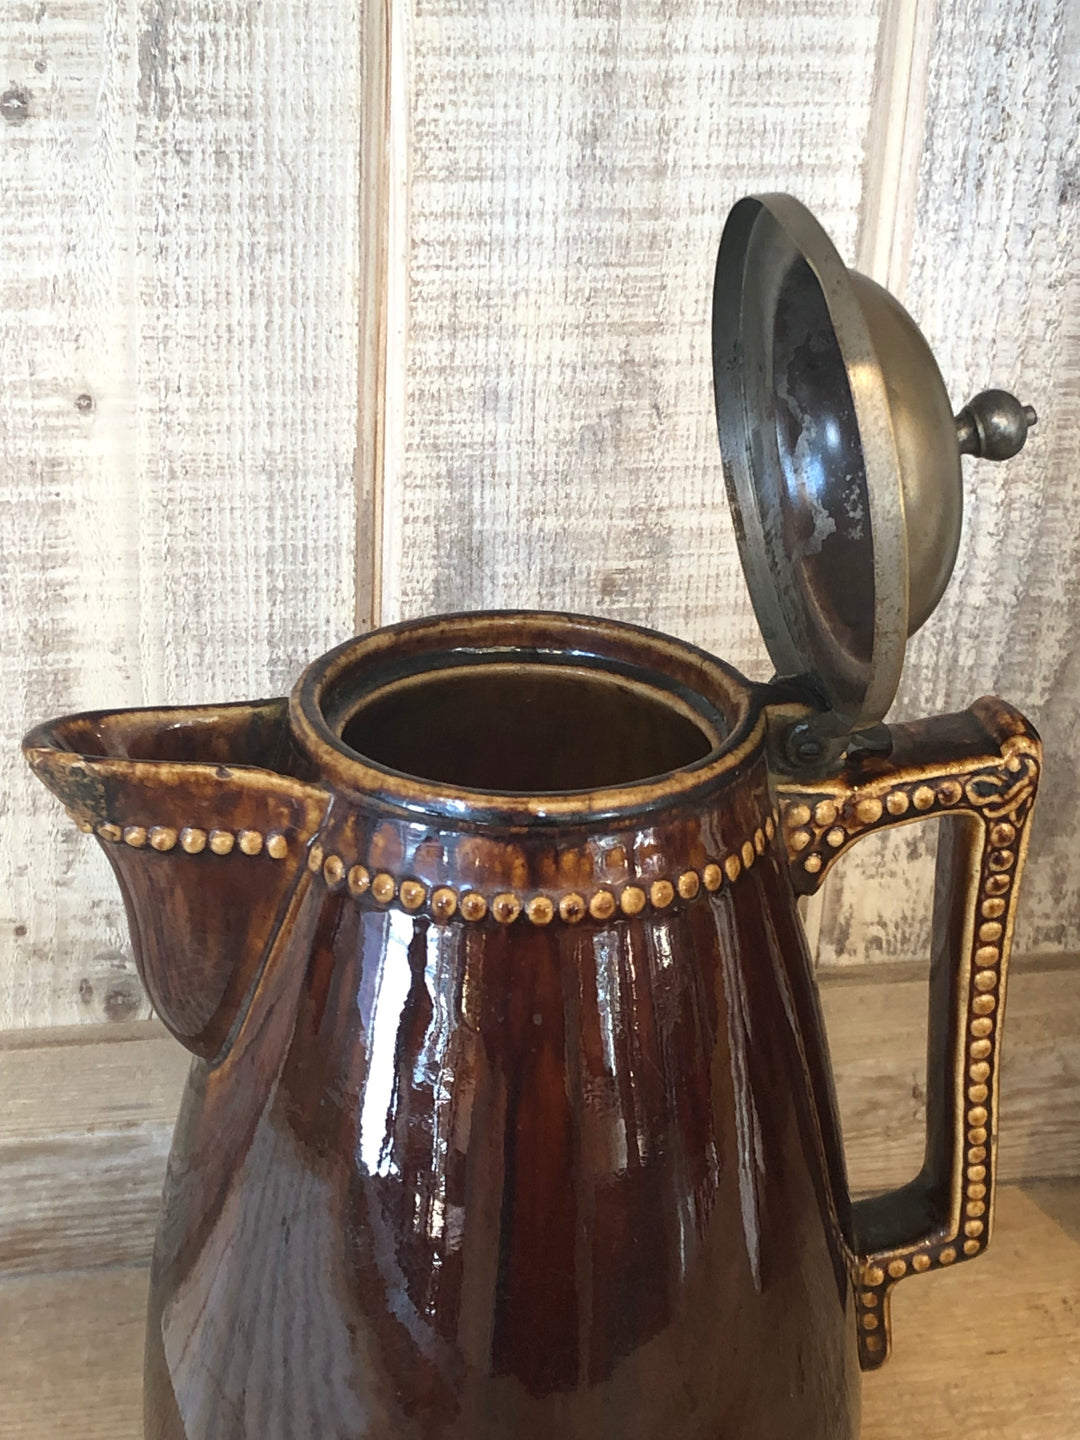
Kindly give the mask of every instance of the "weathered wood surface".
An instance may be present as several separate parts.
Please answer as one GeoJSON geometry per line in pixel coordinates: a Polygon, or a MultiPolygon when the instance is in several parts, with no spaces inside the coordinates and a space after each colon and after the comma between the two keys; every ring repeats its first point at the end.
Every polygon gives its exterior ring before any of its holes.
{"type": "Polygon", "coordinates": [[[353,632],[357,511],[353,476],[357,405],[361,33],[356,5],[193,0],[135,5],[113,0],[74,0],[59,8],[15,0],[0,9],[1,81],[15,97],[0,118],[0,189],[5,219],[0,347],[0,1029],[143,1015],[118,895],[105,865],[28,773],[16,749],[29,724],[70,709],[169,701],[223,699],[281,692],[307,658],[353,632]]]}
{"type": "Polygon", "coordinates": [[[142,1377],[148,1273],[145,1266],[126,1266],[0,1280],[0,1440],[144,1440],[142,1417],[142,1377]]]}
{"type": "MultiPolygon", "coordinates": [[[[167,1153],[188,1063],[186,1053],[154,1021],[9,1034],[0,1049],[0,1273],[29,1273],[143,1261],[150,1255],[167,1153]]],[[[924,1133],[926,984],[909,966],[830,976],[823,989],[853,1187],[864,1193],[903,1184],[918,1170],[924,1133]]],[[[1080,1136],[1074,1118],[1080,1106],[1080,1037],[1070,1019],[1080,972],[1076,967],[1030,971],[1018,968],[1012,982],[1004,1060],[1000,1173],[1006,1180],[1080,1173],[1080,1136]]]]}
{"type": "MultiPolygon", "coordinates": [[[[1000,1194],[994,1243],[979,1263],[906,1281],[894,1295],[894,1356],[879,1373],[864,1378],[862,1440],[955,1440],[961,1436],[992,1436],[996,1440],[1075,1440],[1080,1387],[1076,1294],[1080,1288],[1080,1184],[1060,1182],[1004,1188],[1000,1194]]],[[[0,1412],[0,1440],[141,1440],[142,1341],[147,1283],[146,1269],[123,1267],[0,1279],[0,1336],[4,1389],[0,1412]]]]}
{"type": "Polygon", "coordinates": [[[709,317],[715,253],[726,211],[740,194],[757,189],[795,189],[850,253],[857,237],[882,7],[857,0],[828,0],[814,7],[616,0],[583,8],[565,1],[480,7],[443,0],[413,14],[410,74],[408,305],[395,363],[405,387],[400,451],[388,458],[384,504],[383,619],[471,607],[531,605],[575,610],[655,625],[707,646],[760,676],[768,667],[743,584],[724,490],[712,400],[709,317]]]}
{"type": "MultiPolygon", "coordinates": [[[[925,1137],[927,991],[926,966],[902,965],[869,966],[823,974],[821,990],[843,1124],[851,1187],[861,1194],[898,1187],[919,1172],[925,1137]]],[[[1011,969],[1003,1044],[999,1176],[1004,1180],[1080,1175],[1080,1131],[1075,1120],[1080,1092],[1080,1041],[1075,1020],[1080,968],[1075,961],[1042,967],[1014,964],[1011,969]]]]}
{"type": "MultiPolygon", "coordinates": [[[[57,12],[15,0],[0,15],[8,103],[0,121],[0,178],[6,215],[0,357],[0,1030],[146,1014],[107,865],[23,769],[14,746],[30,722],[74,707],[237,697],[285,688],[303,662],[362,623],[443,608],[522,604],[583,609],[656,625],[708,646],[758,676],[769,673],[736,558],[712,416],[708,321],[713,255],[727,206],[744,190],[789,188],[816,209],[844,253],[899,289],[935,344],[957,404],[985,383],[1014,384],[1044,415],[1030,447],[1007,467],[971,469],[960,570],[942,610],[913,643],[898,713],[951,709],[992,688],[1028,709],[1045,734],[1049,766],[1017,939],[1020,952],[1080,950],[1072,715],[1080,700],[1078,546],[1068,487],[1078,453],[1078,10],[1060,0],[963,0],[955,5],[826,0],[812,7],[601,0],[592,6],[370,0],[308,6],[74,0],[57,12]]],[[[930,908],[929,839],[912,829],[857,849],[827,885],[819,952],[825,966],[924,957],[930,908]]]]}
{"type": "Polygon", "coordinates": [[[155,1022],[141,1021],[106,1027],[73,1027],[9,1034],[0,1050],[0,1272],[72,1269],[145,1260],[150,1253],[173,1126],[190,1058],[155,1022]]]}
{"type": "MultiPolygon", "coordinates": [[[[1015,938],[1020,952],[1065,952],[1080,949],[1080,865],[1077,860],[1080,777],[1075,716],[1080,706],[1080,536],[1075,514],[1075,481],[1080,455],[1080,7],[1046,0],[956,0],[936,5],[929,34],[918,37],[925,73],[911,77],[912,93],[925,98],[906,112],[907,163],[883,276],[928,334],[957,407],[989,384],[1011,388],[1035,405],[1041,419],[1022,455],[1001,465],[968,464],[964,534],[956,572],[939,611],[909,644],[904,678],[894,711],[899,718],[959,709],[981,693],[1001,693],[1032,717],[1045,742],[1046,765],[1015,938]]],[[[912,827],[859,848],[828,883],[819,955],[824,964],[928,955],[934,827],[912,827]]]]}
{"type": "Polygon", "coordinates": [[[1074,1440],[1080,1408],[1080,1318],[1076,1298],[1080,1288],[1080,1187],[1073,1181],[1004,1188],[999,1194],[994,1239],[984,1258],[957,1271],[929,1274],[897,1287],[892,1301],[894,1354],[882,1371],[864,1378],[861,1440],[949,1440],[980,1435],[999,1440],[1074,1440]]]}

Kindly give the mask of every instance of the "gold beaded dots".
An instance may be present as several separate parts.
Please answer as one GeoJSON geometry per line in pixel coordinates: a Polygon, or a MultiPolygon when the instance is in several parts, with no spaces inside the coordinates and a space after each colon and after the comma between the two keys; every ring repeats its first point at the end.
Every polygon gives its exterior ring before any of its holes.
{"type": "Polygon", "coordinates": [[[206,852],[223,857],[238,849],[247,856],[256,856],[264,851],[274,860],[285,859],[289,849],[289,837],[280,830],[261,831],[249,828],[233,831],[227,829],[186,826],[179,829],[166,825],[143,826],[134,824],[123,826],[110,822],[103,822],[92,828],[101,839],[111,843],[121,843],[135,849],[149,848],[159,853],[168,853],[178,846],[190,856],[206,852]]]}
{"type": "MultiPolygon", "coordinates": [[[[523,916],[528,923],[543,927],[558,917],[571,926],[589,918],[597,922],[652,913],[662,914],[735,882],[763,856],[781,826],[779,812],[774,810],[743,840],[732,845],[728,853],[707,861],[698,869],[684,868],[667,877],[599,887],[591,892],[525,896],[509,890],[488,897],[471,890],[460,891],[448,885],[429,886],[412,876],[399,881],[386,871],[374,872],[361,863],[352,864],[317,841],[307,849],[307,868],[333,891],[346,889],[356,899],[367,896],[383,907],[396,902],[409,913],[425,912],[442,924],[457,916],[473,924],[488,918],[508,926],[523,916]]],[[[238,852],[251,858],[262,854],[279,861],[289,854],[290,838],[281,830],[262,831],[252,828],[145,826],[104,822],[90,827],[106,842],[168,853],[179,846],[186,854],[224,857],[238,852]]]]}
{"type": "Polygon", "coordinates": [[[663,909],[669,906],[674,899],[675,891],[670,881],[666,880],[656,880],[650,887],[650,899],[653,906],[658,909],[663,909]]]}
{"type": "MultiPolygon", "coordinates": [[[[475,890],[460,891],[447,884],[431,886],[411,876],[398,880],[386,871],[375,872],[361,863],[349,865],[347,860],[316,842],[308,850],[308,869],[334,891],[345,886],[355,899],[366,896],[383,906],[396,902],[409,913],[424,912],[442,924],[457,916],[472,924],[488,919],[507,927],[521,918],[531,925],[548,926],[556,917],[573,926],[590,918],[599,923],[651,913],[662,915],[736,881],[765,854],[778,829],[779,817],[771,813],[749,838],[735,845],[725,856],[704,863],[699,869],[679,869],[669,877],[602,885],[591,891],[570,891],[560,895],[524,894],[510,889],[486,896],[475,890]]],[[[245,838],[254,832],[212,832],[208,843],[215,853],[224,853],[235,844],[246,850],[245,838]]],[[[266,851],[277,859],[284,837],[276,833],[264,837],[266,851]]]]}
{"type": "Polygon", "coordinates": [[[420,882],[413,880],[404,880],[400,887],[400,897],[402,905],[407,911],[418,911],[427,899],[427,888],[420,882]]]}
{"type": "Polygon", "coordinates": [[[387,873],[379,872],[373,878],[371,884],[371,894],[380,904],[387,905],[394,899],[397,887],[393,877],[387,873]]]}
{"type": "MultiPolygon", "coordinates": [[[[876,1317],[882,1313],[889,1287],[910,1272],[923,1273],[935,1265],[943,1268],[980,1253],[988,1241],[989,1206],[992,1194],[991,1139],[996,1036],[1001,984],[1002,947],[1005,941],[1018,836],[1025,810],[988,824],[986,853],[976,912],[974,943],[970,958],[970,992],[965,1025],[965,1079],[959,1099],[964,1142],[958,1235],[938,1247],[927,1246],[905,1256],[872,1257],[858,1278],[862,1288],[858,1293],[860,1341],[870,1365],[880,1364],[884,1351],[876,1317]]],[[[906,815],[910,806],[923,813],[935,804],[954,805],[964,797],[960,783],[952,780],[917,786],[909,795],[897,788],[884,799],[884,809],[892,816],[906,815]]],[[[789,850],[800,854],[814,838],[801,839],[806,805],[793,806],[786,816],[789,850]]],[[[870,824],[872,807],[862,800],[856,806],[856,816],[870,824]]]]}
{"type": "Polygon", "coordinates": [[[908,813],[913,804],[920,812],[935,804],[950,805],[958,803],[963,792],[957,781],[948,781],[933,789],[926,785],[912,786],[896,786],[880,794],[858,792],[798,801],[787,806],[783,815],[783,824],[788,852],[808,876],[816,877],[849,841],[884,821],[894,820],[908,813]]]}
{"type": "Polygon", "coordinates": [[[526,908],[529,921],[534,925],[545,926],[551,923],[555,913],[555,907],[549,896],[537,895],[530,900],[526,908]]]}
{"type": "MultiPolygon", "coordinates": [[[[959,805],[965,798],[965,785],[954,777],[935,777],[894,783],[887,788],[839,791],[831,795],[802,795],[784,807],[782,821],[788,854],[809,876],[816,877],[847,843],[878,825],[906,817],[922,816],[935,809],[946,810],[959,805]]],[[[989,861],[991,870],[1006,872],[1015,862],[1016,825],[1004,820],[992,826],[989,838],[994,849],[989,861]]],[[[968,777],[967,792],[971,808],[977,808],[988,801],[972,787],[981,776],[968,777]]],[[[1022,762],[1013,755],[1003,768],[1010,771],[1022,768],[1022,762]]],[[[1000,780],[1001,765],[983,773],[1000,780]]]]}
{"type": "Polygon", "coordinates": [[[583,897],[574,891],[560,899],[558,907],[559,913],[564,922],[571,924],[579,923],[584,917],[586,912],[586,903],[583,897]]]}
{"type": "Polygon", "coordinates": [[[611,917],[615,912],[617,904],[614,894],[609,889],[598,889],[589,901],[589,911],[594,919],[602,921],[611,917]]]}
{"type": "Polygon", "coordinates": [[[522,904],[518,897],[513,892],[504,892],[494,896],[490,907],[492,916],[499,924],[510,924],[516,920],[522,909],[522,904]]]}
{"type": "MultiPolygon", "coordinates": [[[[446,922],[451,919],[456,912],[458,904],[457,895],[450,887],[437,887],[432,893],[430,903],[432,915],[437,920],[446,922]]],[[[361,869],[364,867],[355,867],[361,869]]]]}
{"type": "Polygon", "coordinates": [[[645,891],[636,885],[628,885],[624,889],[620,898],[620,907],[625,915],[631,916],[641,913],[646,903],[645,891]]]}
{"type": "Polygon", "coordinates": [[[474,891],[467,891],[461,896],[459,904],[460,912],[466,921],[477,922],[483,919],[487,909],[486,901],[480,894],[474,891]]]}
{"type": "Polygon", "coordinates": [[[997,1016],[1001,980],[1002,948],[1011,894],[1013,868],[1018,826],[1001,818],[989,827],[989,849],[979,899],[969,1014],[966,1023],[966,1079],[963,1119],[966,1135],[962,1197],[962,1252],[970,1258],[986,1246],[988,1207],[992,1191],[990,1129],[994,1121],[992,1112],[997,1016]]]}

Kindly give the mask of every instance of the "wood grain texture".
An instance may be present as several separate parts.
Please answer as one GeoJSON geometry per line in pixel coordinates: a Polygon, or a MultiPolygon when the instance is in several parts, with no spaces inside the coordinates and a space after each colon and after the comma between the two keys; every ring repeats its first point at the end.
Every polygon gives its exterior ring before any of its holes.
{"type": "Polygon", "coordinates": [[[122,908],[103,857],[95,856],[27,770],[16,746],[30,720],[72,705],[139,700],[139,608],[131,593],[139,573],[131,327],[134,119],[120,13],[98,4],[75,4],[53,14],[31,4],[11,4],[0,11],[0,47],[6,58],[5,81],[27,97],[23,124],[0,124],[0,184],[6,217],[0,338],[0,919],[0,1027],[43,1024],[65,1017],[146,1014],[123,927],[122,908]]]}
{"type": "Polygon", "coordinates": [[[1080,1318],[1075,1300],[1080,1284],[1080,1185],[1063,1182],[1004,1189],[999,1194],[994,1242],[978,1264],[920,1277],[898,1287],[893,1296],[894,1353],[879,1373],[864,1378],[861,1440],[955,1440],[961,1436],[992,1436],[994,1440],[1073,1440],[1080,1406],[1080,1318]]]}
{"type": "MultiPolygon", "coordinates": [[[[761,676],[768,671],[735,555],[712,423],[707,322],[712,252],[728,203],[746,188],[790,188],[818,210],[844,254],[898,287],[938,348],[958,406],[985,383],[1014,384],[1048,412],[1027,453],[1006,467],[972,466],[962,562],[943,610],[914,641],[897,715],[954,709],[995,688],[1030,710],[1049,738],[1053,799],[1039,818],[1017,948],[1062,953],[1078,947],[1075,867],[1066,879],[1076,809],[1067,730],[1076,695],[1074,604],[1054,608],[1059,566],[1074,594],[1077,568],[1064,499],[1075,442],[1076,328],[1065,293],[1075,271],[1075,48],[1061,4],[990,0],[953,7],[900,0],[880,11],[831,5],[807,15],[701,13],[688,3],[660,18],[633,5],[478,16],[450,3],[416,9],[410,34],[409,295],[398,360],[405,388],[401,451],[385,465],[382,605],[387,620],[428,610],[523,604],[594,611],[672,629],[761,676]],[[1026,657],[1037,641],[1040,660],[1029,675],[1026,657]]],[[[824,899],[820,957],[824,965],[912,959],[928,953],[933,835],[912,829],[856,852],[824,899]]]]}
{"type": "MultiPolygon", "coordinates": [[[[998,692],[1026,711],[1043,735],[1046,761],[1015,940],[1017,951],[1066,953],[1080,948],[1080,868],[1075,861],[1079,799],[1075,715],[1080,699],[1080,530],[1075,523],[1073,490],[1080,444],[1080,10],[1062,0],[938,0],[926,52],[925,109],[907,116],[920,142],[908,175],[909,203],[899,206],[887,277],[928,335],[957,408],[988,384],[1011,388],[1035,405],[1041,419],[1022,455],[999,466],[967,462],[964,530],[957,570],[939,611],[911,642],[895,714],[901,718],[960,708],[982,693],[998,692]]],[[[824,965],[928,955],[934,827],[914,827],[859,847],[828,884],[819,953],[824,965]]]]}
{"type": "Polygon", "coordinates": [[[69,709],[280,693],[306,661],[354,629],[357,513],[354,488],[359,352],[361,24],[357,5],[145,0],[75,0],[59,9],[12,2],[0,16],[6,81],[27,97],[23,124],[0,123],[0,179],[7,217],[0,326],[0,877],[0,1028],[145,1015],[114,885],[104,864],[27,772],[15,747],[29,723],[69,709]]]}
{"type": "MultiPolygon", "coordinates": [[[[895,1188],[914,1177],[923,1161],[926,1118],[927,979],[925,966],[870,964],[848,972],[822,972],[821,992],[845,1139],[850,1184],[854,1193],[867,1194],[895,1188]]],[[[1080,1045],[1075,1022],[1076,995],[1080,982],[1080,965],[1074,961],[1038,968],[1021,963],[1011,966],[1008,1009],[1002,1045],[1001,1126],[998,1175],[1002,1181],[1080,1174],[1080,1134],[1075,1122],[1080,1071],[1080,1045]]]]}
{"type": "Polygon", "coordinates": [[[69,1269],[147,1260],[151,1248],[173,1125],[190,1058],[154,1021],[103,1027],[84,1026],[33,1032],[11,1032],[0,1040],[0,1093],[4,1098],[0,1121],[0,1271],[8,1273],[69,1269]]]}
{"type": "Polygon", "coordinates": [[[3,1378],[3,1398],[0,1402],[0,1438],[13,1440],[143,1440],[142,1377],[148,1270],[141,1266],[3,1279],[0,1283],[0,1368],[3,1378]]]}
{"type": "MultiPolygon", "coordinates": [[[[1062,1182],[1005,1188],[999,1195],[995,1243],[978,1264],[907,1280],[895,1293],[896,1352],[880,1373],[864,1378],[861,1440],[957,1440],[957,1436],[986,1435],[998,1440],[1074,1440],[1080,1396],[1080,1333],[1075,1298],[1080,1282],[1080,1184],[1062,1182]]],[[[0,1409],[0,1440],[141,1440],[142,1334],[147,1294],[147,1270],[134,1267],[0,1279],[0,1354],[3,1358],[4,1397],[0,1409]]]]}
{"type": "MultiPolygon", "coordinates": [[[[744,190],[789,188],[816,209],[842,251],[896,286],[935,344],[957,404],[987,381],[1016,385],[1044,414],[1028,450],[1004,468],[971,467],[961,564],[942,610],[913,642],[897,714],[931,713],[996,688],[1030,712],[1045,734],[1049,764],[1017,935],[1018,951],[1067,953],[1080,947],[1071,713],[1077,702],[1078,541],[1067,493],[1078,435],[1078,11],[1064,0],[826,0],[812,7],[627,0],[476,7],[452,0],[252,7],[232,0],[79,0],[50,11],[15,0],[0,15],[6,84],[21,100],[0,126],[0,179],[7,204],[0,357],[0,1028],[145,1016],[116,891],[103,861],[26,773],[13,748],[31,719],[81,706],[236,697],[285,688],[305,660],[363,623],[437,609],[518,604],[576,608],[657,625],[711,648],[756,676],[769,673],[735,554],[712,415],[708,321],[713,255],[727,206],[744,190]]],[[[910,829],[855,851],[824,896],[820,956],[825,965],[920,958],[928,949],[931,837],[910,829]]]]}
{"type": "Polygon", "coordinates": [[[710,299],[716,248],[727,209],[744,190],[794,188],[850,251],[858,225],[881,7],[840,0],[804,7],[682,1],[661,8],[635,1],[477,6],[442,0],[413,7],[410,41],[409,268],[402,445],[385,478],[383,618],[483,606],[569,608],[655,625],[707,646],[759,676],[769,672],[738,564],[721,472],[711,392],[710,299]]]}

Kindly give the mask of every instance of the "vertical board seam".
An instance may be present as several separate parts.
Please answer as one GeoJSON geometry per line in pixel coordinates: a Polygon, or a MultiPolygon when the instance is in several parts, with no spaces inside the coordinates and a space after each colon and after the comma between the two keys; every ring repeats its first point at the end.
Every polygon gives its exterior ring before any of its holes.
{"type": "Polygon", "coordinates": [[[369,0],[361,10],[363,32],[360,109],[360,167],[358,244],[361,293],[359,297],[357,434],[355,454],[356,552],[355,630],[359,633],[378,623],[381,581],[382,467],[385,366],[386,220],[389,153],[389,75],[390,21],[389,0],[369,0]]]}
{"type": "Polygon", "coordinates": [[[924,127],[930,47],[936,0],[887,0],[881,29],[865,165],[862,215],[856,249],[857,268],[891,290],[902,289],[907,278],[924,127]]]}
{"type": "Polygon", "coordinates": [[[409,153],[410,119],[408,78],[411,72],[409,8],[412,0],[389,0],[388,28],[385,245],[381,415],[382,446],[379,461],[378,557],[373,605],[375,624],[400,619],[401,571],[401,505],[396,502],[402,482],[401,469],[404,448],[407,381],[409,290],[409,153]]]}

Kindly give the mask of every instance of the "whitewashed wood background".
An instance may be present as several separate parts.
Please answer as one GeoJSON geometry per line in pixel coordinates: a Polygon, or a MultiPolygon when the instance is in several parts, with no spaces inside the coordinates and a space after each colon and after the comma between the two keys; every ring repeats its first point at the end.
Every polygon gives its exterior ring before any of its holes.
{"type": "MultiPolygon", "coordinates": [[[[769,671],[743,587],[725,502],[712,410],[708,315],[714,252],[729,204],[747,190],[791,190],[816,211],[844,255],[898,292],[934,344],[957,407],[988,383],[1016,389],[1043,417],[1027,450],[1007,466],[970,468],[961,563],[944,606],[912,644],[897,715],[953,709],[992,689],[1019,703],[1042,729],[1049,757],[1017,947],[1059,961],[1079,951],[1080,535],[1074,488],[1080,452],[1080,13],[1072,0],[671,0],[662,6],[638,0],[214,0],[5,0],[0,10],[0,281],[0,1030],[137,1018],[146,1013],[107,864],[24,769],[16,745],[31,722],[82,707],[224,699],[283,692],[306,661],[365,625],[435,610],[500,605],[567,607],[655,625],[709,647],[758,677],[769,671]]],[[[928,838],[911,829],[855,851],[827,892],[818,951],[827,967],[923,956],[929,905],[928,838]]]]}

